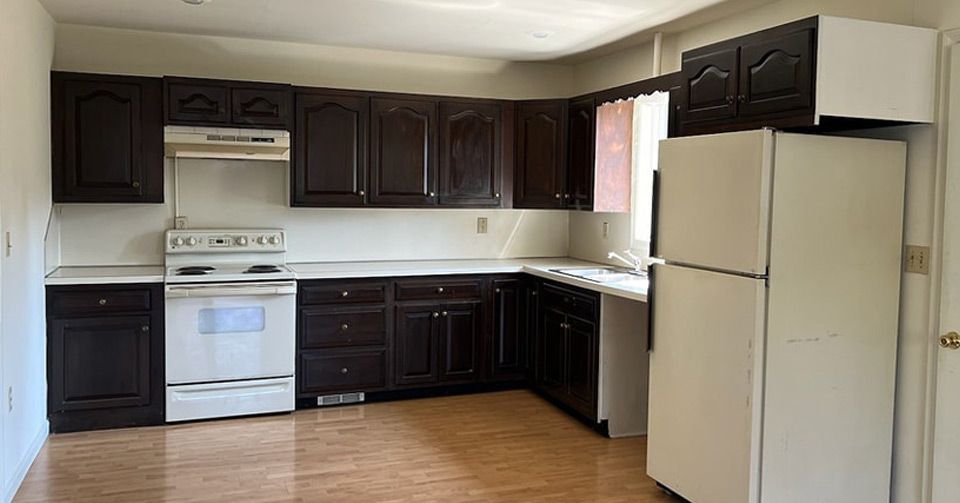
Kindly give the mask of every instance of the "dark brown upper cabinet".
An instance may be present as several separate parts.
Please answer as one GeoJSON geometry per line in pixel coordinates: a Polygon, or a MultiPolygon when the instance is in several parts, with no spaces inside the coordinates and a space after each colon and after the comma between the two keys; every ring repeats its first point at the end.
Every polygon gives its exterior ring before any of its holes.
{"type": "Polygon", "coordinates": [[[516,153],[514,195],[514,206],[518,208],[565,208],[564,194],[566,173],[566,142],[567,100],[523,101],[518,104],[516,114],[516,153]]]}
{"type": "Polygon", "coordinates": [[[254,127],[276,129],[286,129],[290,127],[292,96],[291,85],[280,84],[171,77],[164,77],[164,93],[166,106],[165,125],[254,127]]]}
{"type": "Polygon", "coordinates": [[[368,197],[371,204],[383,206],[432,206],[437,204],[437,102],[427,99],[375,98],[371,100],[370,180],[368,197]]]}
{"type": "Polygon", "coordinates": [[[161,110],[161,79],[150,78],[51,72],[52,178],[53,201],[59,203],[163,203],[163,140],[161,110]]]}
{"type": "Polygon", "coordinates": [[[593,96],[571,102],[569,106],[568,162],[567,171],[567,189],[564,193],[565,204],[568,208],[580,210],[590,210],[593,206],[595,162],[596,126],[596,105],[593,96]]]}
{"type": "Polygon", "coordinates": [[[738,110],[739,116],[757,116],[795,110],[807,110],[813,105],[814,37],[814,28],[809,28],[766,40],[749,41],[740,47],[738,110]]]}
{"type": "Polygon", "coordinates": [[[683,121],[690,122],[717,119],[727,119],[735,117],[737,113],[737,102],[736,97],[737,87],[738,47],[714,49],[683,59],[682,70],[684,100],[683,121]]]}
{"type": "Polygon", "coordinates": [[[365,200],[368,146],[369,98],[361,94],[317,94],[309,92],[297,92],[295,100],[295,126],[293,136],[294,148],[291,173],[291,206],[349,207],[363,205],[365,200]]]}
{"type": "Polygon", "coordinates": [[[500,206],[502,169],[501,154],[502,114],[500,105],[496,103],[443,101],[439,106],[440,137],[439,180],[439,204],[446,206],[500,206]]]}

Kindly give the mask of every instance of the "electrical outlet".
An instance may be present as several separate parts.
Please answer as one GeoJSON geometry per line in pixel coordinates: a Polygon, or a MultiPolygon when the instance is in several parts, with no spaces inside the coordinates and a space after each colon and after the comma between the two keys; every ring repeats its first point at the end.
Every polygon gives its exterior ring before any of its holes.
{"type": "Polygon", "coordinates": [[[188,226],[188,218],[185,216],[175,216],[174,228],[179,230],[182,229],[186,229],[188,226]]]}
{"type": "Polygon", "coordinates": [[[906,248],[904,270],[908,272],[923,274],[929,274],[930,247],[926,246],[907,245],[906,248]]]}
{"type": "Polygon", "coordinates": [[[478,217],[477,222],[477,234],[486,234],[488,231],[488,217],[478,217]]]}
{"type": "Polygon", "coordinates": [[[12,412],[13,410],[14,404],[13,387],[11,386],[9,387],[8,388],[8,412],[12,412]]]}
{"type": "Polygon", "coordinates": [[[602,237],[603,239],[607,239],[609,234],[609,223],[607,222],[603,222],[602,225],[602,237]]]}

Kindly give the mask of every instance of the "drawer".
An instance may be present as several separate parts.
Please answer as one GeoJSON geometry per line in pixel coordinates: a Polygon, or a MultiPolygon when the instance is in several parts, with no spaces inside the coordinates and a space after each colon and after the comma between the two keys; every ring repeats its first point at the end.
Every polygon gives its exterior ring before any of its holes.
{"type": "Polygon", "coordinates": [[[587,293],[583,293],[572,290],[561,288],[551,284],[544,284],[541,290],[541,303],[546,307],[551,307],[562,311],[570,315],[576,316],[586,320],[596,322],[598,315],[598,301],[595,295],[587,293]]]}
{"type": "Polygon", "coordinates": [[[368,350],[307,351],[301,352],[298,372],[301,393],[312,393],[346,391],[369,391],[384,388],[386,384],[386,351],[382,349],[368,350]]]}
{"type": "Polygon", "coordinates": [[[386,282],[343,282],[339,281],[331,282],[324,281],[322,282],[300,282],[299,301],[301,305],[361,303],[384,303],[386,299],[386,282]]]}
{"type": "Polygon", "coordinates": [[[152,301],[151,288],[70,288],[68,289],[48,289],[47,301],[48,305],[48,312],[53,316],[61,316],[108,313],[147,312],[152,309],[152,301]]]}
{"type": "Polygon", "coordinates": [[[381,305],[369,306],[304,307],[299,310],[300,347],[304,349],[351,346],[374,345],[384,345],[386,341],[387,323],[387,308],[381,305]]]}
{"type": "Polygon", "coordinates": [[[482,284],[481,280],[475,279],[464,279],[462,280],[436,280],[432,281],[426,280],[396,282],[396,300],[400,301],[413,300],[473,299],[481,298],[482,284]]]}

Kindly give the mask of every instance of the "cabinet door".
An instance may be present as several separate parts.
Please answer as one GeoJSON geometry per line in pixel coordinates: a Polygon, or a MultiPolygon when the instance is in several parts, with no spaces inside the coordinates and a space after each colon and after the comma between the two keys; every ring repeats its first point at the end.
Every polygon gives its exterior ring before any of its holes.
{"type": "Polygon", "coordinates": [[[238,126],[243,127],[288,128],[290,116],[292,92],[290,86],[279,84],[249,84],[239,83],[230,88],[231,112],[231,123],[238,126]]]}
{"type": "Polygon", "coordinates": [[[166,107],[166,124],[183,125],[216,126],[228,125],[230,121],[229,85],[222,81],[199,79],[169,77],[164,79],[164,88],[166,107]]]}
{"type": "Polygon", "coordinates": [[[813,107],[814,73],[814,29],[810,28],[805,30],[743,44],[740,51],[739,116],[753,116],[805,109],[813,107]]]}
{"type": "Polygon", "coordinates": [[[126,316],[56,319],[50,321],[48,338],[49,356],[49,412],[143,406],[151,403],[151,316],[137,316],[126,316]]]}
{"type": "Polygon", "coordinates": [[[439,204],[453,206],[499,206],[501,199],[501,107],[497,103],[442,102],[439,107],[440,135],[439,180],[439,204]]]}
{"type": "Polygon", "coordinates": [[[567,367],[567,387],[568,403],[592,419],[596,417],[597,377],[597,363],[598,337],[596,326],[592,323],[572,316],[567,319],[568,354],[567,367]]]}
{"type": "Polygon", "coordinates": [[[374,98],[371,103],[372,118],[370,187],[369,202],[376,205],[393,206],[430,206],[436,204],[436,139],[437,106],[435,102],[423,100],[374,98]]]}
{"type": "Polygon", "coordinates": [[[683,103],[682,122],[688,122],[732,118],[737,115],[737,87],[738,49],[735,45],[717,48],[713,47],[685,53],[681,70],[683,103]]]}
{"type": "Polygon", "coordinates": [[[526,301],[522,280],[516,279],[493,280],[494,298],[494,322],[492,352],[493,353],[492,368],[493,377],[500,378],[524,377],[527,366],[526,362],[528,345],[527,340],[528,332],[525,308],[526,301]]]}
{"type": "Polygon", "coordinates": [[[541,314],[537,364],[538,368],[538,383],[542,389],[560,395],[565,394],[566,384],[567,336],[566,325],[566,317],[564,313],[556,309],[544,305],[541,314]]]}
{"type": "Polygon", "coordinates": [[[396,369],[396,385],[434,384],[438,382],[439,373],[437,365],[440,307],[435,304],[398,304],[396,308],[395,339],[396,369]]]}
{"type": "Polygon", "coordinates": [[[53,202],[123,202],[138,203],[163,201],[163,140],[161,114],[161,84],[159,79],[62,73],[54,72],[52,76],[52,146],[53,202]]]}
{"type": "Polygon", "coordinates": [[[548,102],[520,102],[517,108],[515,184],[514,206],[518,208],[564,208],[565,161],[566,155],[565,143],[566,129],[566,101],[550,101],[548,102]]]}
{"type": "Polygon", "coordinates": [[[480,322],[481,303],[477,301],[448,303],[442,306],[441,316],[440,379],[444,383],[455,382],[466,382],[476,380],[479,374],[480,322]]]}
{"type": "Polygon", "coordinates": [[[596,122],[596,109],[593,97],[583,100],[572,102],[569,109],[568,164],[567,190],[564,194],[565,203],[569,207],[581,210],[591,210],[593,205],[593,190],[595,166],[596,122]]]}
{"type": "Polygon", "coordinates": [[[294,135],[295,148],[291,177],[291,204],[295,206],[359,206],[364,203],[367,163],[367,132],[369,116],[369,100],[364,96],[341,95],[321,95],[301,93],[296,96],[296,125],[294,135]]]}

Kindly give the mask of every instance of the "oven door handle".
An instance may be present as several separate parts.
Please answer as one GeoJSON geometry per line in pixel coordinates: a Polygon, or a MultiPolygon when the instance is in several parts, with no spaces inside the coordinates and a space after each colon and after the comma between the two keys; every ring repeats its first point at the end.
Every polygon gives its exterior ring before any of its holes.
{"type": "Polygon", "coordinates": [[[176,298],[216,297],[247,296],[290,295],[295,295],[297,290],[295,281],[290,282],[268,283],[244,283],[209,285],[167,285],[165,289],[165,297],[169,299],[176,298]]]}

